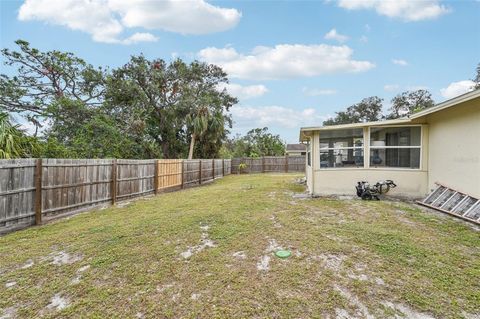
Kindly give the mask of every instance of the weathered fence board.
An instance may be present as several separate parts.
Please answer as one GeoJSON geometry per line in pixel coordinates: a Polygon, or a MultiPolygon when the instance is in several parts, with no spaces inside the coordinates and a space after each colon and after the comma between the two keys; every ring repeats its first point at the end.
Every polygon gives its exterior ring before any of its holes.
{"type": "Polygon", "coordinates": [[[43,159],[42,164],[42,218],[46,220],[68,212],[75,211],[91,206],[109,202],[111,199],[111,178],[112,160],[67,159],[43,159]]]}
{"type": "Polygon", "coordinates": [[[9,229],[14,229],[20,226],[24,225],[28,226],[34,223],[35,209],[34,205],[35,191],[34,175],[36,163],[35,159],[17,159],[13,160],[2,160],[0,163],[0,228],[9,229]]]}
{"type": "Polygon", "coordinates": [[[117,193],[116,198],[119,200],[145,195],[154,192],[154,184],[156,160],[117,160],[117,193]]]}
{"type": "Polygon", "coordinates": [[[241,173],[258,173],[281,172],[305,172],[306,160],[305,156],[266,156],[259,158],[235,158],[231,160],[231,173],[233,174],[240,173],[239,166],[241,163],[246,164],[246,168],[243,169],[241,173]]]}

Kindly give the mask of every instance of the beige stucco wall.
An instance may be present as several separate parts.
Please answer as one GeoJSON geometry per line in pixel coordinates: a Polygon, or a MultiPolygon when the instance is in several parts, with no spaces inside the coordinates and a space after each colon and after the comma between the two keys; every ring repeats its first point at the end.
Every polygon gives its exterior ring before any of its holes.
{"type": "Polygon", "coordinates": [[[320,195],[343,194],[354,194],[354,186],[357,181],[366,180],[372,183],[380,180],[393,179],[399,186],[392,191],[392,195],[418,198],[424,196],[434,188],[434,183],[438,182],[480,198],[480,98],[474,99],[434,113],[414,119],[411,124],[422,124],[422,153],[420,169],[370,168],[368,164],[369,160],[369,153],[365,151],[365,159],[367,164],[365,168],[338,168],[320,169],[319,154],[319,139],[321,131],[312,131],[312,168],[307,168],[308,186],[311,193],[320,195]]]}
{"type": "Polygon", "coordinates": [[[314,174],[315,181],[313,193],[319,195],[329,195],[333,194],[344,195],[355,195],[355,186],[358,181],[367,181],[372,184],[387,179],[393,180],[398,186],[390,191],[389,195],[401,197],[416,198],[422,197],[426,194],[427,186],[427,171],[395,169],[373,169],[354,168],[350,169],[324,169],[315,171],[314,174]]]}
{"type": "MultiPolygon", "coordinates": [[[[309,143],[307,146],[307,154],[305,157],[305,164],[306,170],[305,170],[307,185],[307,189],[310,190],[312,189],[312,171],[311,166],[308,165],[308,152],[311,152],[311,157],[312,155],[311,144],[309,141],[309,143]]],[[[312,164],[312,161],[311,162],[312,164]]]]}
{"type": "Polygon", "coordinates": [[[480,99],[477,99],[461,104],[446,110],[429,115],[426,120],[429,125],[429,157],[428,187],[433,188],[435,182],[439,182],[458,190],[480,197],[480,99]]]}
{"type": "MultiPolygon", "coordinates": [[[[394,181],[398,186],[394,189],[389,194],[394,196],[412,198],[420,198],[425,196],[428,192],[428,134],[429,130],[427,125],[422,125],[422,146],[421,165],[420,169],[386,168],[369,168],[369,152],[365,151],[366,168],[336,168],[320,169],[319,152],[319,140],[321,133],[319,130],[313,133],[312,144],[312,168],[307,167],[307,185],[310,193],[317,195],[355,195],[355,186],[358,181],[367,181],[373,184],[379,181],[390,179],[394,181]]],[[[367,130],[364,134],[367,135],[367,130]]]]}

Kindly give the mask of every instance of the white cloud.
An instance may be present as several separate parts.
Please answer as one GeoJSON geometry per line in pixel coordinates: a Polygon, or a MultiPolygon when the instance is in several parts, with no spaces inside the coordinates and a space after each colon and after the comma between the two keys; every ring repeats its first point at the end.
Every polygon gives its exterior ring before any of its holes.
{"type": "Polygon", "coordinates": [[[160,1],[144,0],[108,0],[109,7],[114,11],[119,13],[123,24],[127,27],[140,27],[150,29],[158,29],[185,34],[205,34],[227,30],[237,25],[241,17],[241,13],[235,9],[221,8],[210,4],[202,0],[160,1]]]}
{"type": "Polygon", "coordinates": [[[368,37],[364,35],[362,35],[359,39],[360,42],[363,43],[367,43],[368,41],[368,37]]]}
{"type": "Polygon", "coordinates": [[[255,127],[276,126],[287,129],[299,128],[300,126],[319,125],[329,117],[317,114],[316,110],[312,108],[307,108],[300,110],[279,106],[265,106],[261,107],[241,106],[236,106],[231,109],[232,116],[235,122],[238,126],[251,128],[255,127]]]}
{"type": "Polygon", "coordinates": [[[129,28],[143,28],[151,30],[163,30],[185,34],[204,34],[214,32],[224,31],[235,26],[241,18],[241,13],[234,9],[227,9],[214,6],[209,4],[203,0],[187,0],[183,1],[165,0],[161,1],[139,0],[26,0],[19,9],[18,20],[23,21],[36,20],[65,27],[90,34],[95,42],[128,44],[157,41],[156,37],[150,33],[140,32],[126,38],[122,34],[129,28]]]}
{"type": "Polygon", "coordinates": [[[406,21],[419,21],[423,20],[434,19],[449,12],[449,8],[441,4],[439,0],[397,0],[393,1],[379,0],[339,0],[338,5],[343,8],[350,10],[369,9],[375,10],[378,14],[393,18],[397,18],[406,21]]]}
{"type": "Polygon", "coordinates": [[[232,47],[222,48],[211,47],[201,50],[198,54],[199,59],[221,66],[230,76],[240,78],[257,80],[280,79],[285,79],[299,77],[307,77],[344,72],[360,72],[369,70],[375,66],[372,62],[366,61],[360,61],[352,59],[353,50],[347,46],[334,46],[323,44],[318,45],[284,44],[273,47],[261,46],[254,48],[250,54],[243,54],[239,53],[232,47]]]}
{"type": "Polygon", "coordinates": [[[159,39],[153,35],[149,33],[136,33],[131,36],[123,40],[122,41],[123,44],[128,44],[126,45],[142,42],[155,42],[159,39]]]}
{"type": "Polygon", "coordinates": [[[453,98],[459,95],[472,91],[475,84],[476,83],[470,80],[462,80],[464,81],[453,82],[448,85],[448,87],[444,88],[441,89],[440,92],[443,97],[447,99],[453,98]]]}
{"type": "Polygon", "coordinates": [[[94,1],[60,0],[26,0],[19,9],[18,19],[22,21],[35,20],[43,21],[51,24],[65,26],[71,29],[85,32],[91,34],[94,41],[111,43],[118,42],[118,36],[123,32],[123,27],[119,21],[114,17],[106,2],[94,1]]]}
{"type": "Polygon", "coordinates": [[[257,85],[243,86],[238,84],[232,83],[226,84],[228,83],[223,84],[219,86],[220,89],[224,89],[224,88],[232,95],[240,99],[249,99],[261,96],[268,92],[268,90],[266,86],[262,85],[257,85]]]}
{"type": "Polygon", "coordinates": [[[392,59],[392,63],[397,64],[395,65],[406,66],[408,65],[408,62],[402,59],[392,59]]]}
{"type": "Polygon", "coordinates": [[[395,84],[388,84],[384,86],[384,90],[388,92],[390,92],[397,91],[400,87],[399,85],[395,84]]]}
{"type": "Polygon", "coordinates": [[[332,29],[327,33],[325,34],[324,38],[326,39],[330,39],[335,40],[341,43],[346,42],[349,38],[348,36],[344,35],[341,34],[336,31],[336,29],[332,29]]]}
{"type": "Polygon", "coordinates": [[[333,89],[327,89],[309,88],[305,87],[301,89],[303,93],[308,96],[316,96],[329,95],[333,95],[337,93],[337,91],[333,89]]]}

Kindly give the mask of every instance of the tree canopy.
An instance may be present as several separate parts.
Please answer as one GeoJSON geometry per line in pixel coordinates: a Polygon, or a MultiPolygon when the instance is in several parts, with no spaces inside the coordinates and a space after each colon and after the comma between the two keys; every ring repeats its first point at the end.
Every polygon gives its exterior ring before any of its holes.
{"type": "Polygon", "coordinates": [[[362,99],[360,102],[350,106],[345,111],[337,112],[335,117],[327,120],[323,122],[323,125],[334,125],[364,122],[376,121],[381,118],[382,106],[383,99],[376,96],[373,96],[362,99]]]}
{"type": "Polygon", "coordinates": [[[38,153],[40,149],[36,139],[26,135],[24,131],[19,128],[20,125],[12,124],[8,114],[0,112],[0,159],[10,159],[14,158],[34,156],[38,153]]]}
{"type": "Polygon", "coordinates": [[[225,143],[221,154],[226,157],[250,157],[273,156],[281,156],[285,154],[285,144],[281,139],[279,135],[276,135],[269,132],[267,127],[262,128],[256,128],[251,130],[244,136],[237,136],[234,138],[229,140],[225,143]]]}
{"type": "Polygon", "coordinates": [[[17,116],[32,123],[36,129],[35,133],[44,144],[44,156],[144,158],[178,158],[187,156],[189,144],[193,147],[191,156],[213,157],[217,155],[232,123],[228,110],[238,101],[224,90],[217,89],[223,83],[228,83],[227,74],[218,66],[195,61],[189,64],[177,59],[169,63],[161,59],[149,60],[142,55],[132,56],[126,64],[115,69],[96,68],[71,53],[56,51],[42,52],[31,47],[27,41],[17,40],[19,51],[3,49],[2,54],[6,65],[12,68],[15,76],[0,74],[0,110],[17,116]]]}
{"type": "Polygon", "coordinates": [[[480,89],[480,64],[479,62],[476,68],[476,74],[473,80],[475,83],[474,89],[480,89]]]}
{"type": "Polygon", "coordinates": [[[375,96],[362,99],[360,102],[347,107],[346,111],[336,112],[336,116],[323,122],[323,126],[378,121],[385,119],[394,119],[410,115],[423,109],[433,106],[434,102],[431,97],[431,93],[426,90],[421,89],[414,91],[406,91],[395,96],[391,101],[391,106],[388,113],[384,115],[382,112],[383,106],[383,99],[375,96]]]}

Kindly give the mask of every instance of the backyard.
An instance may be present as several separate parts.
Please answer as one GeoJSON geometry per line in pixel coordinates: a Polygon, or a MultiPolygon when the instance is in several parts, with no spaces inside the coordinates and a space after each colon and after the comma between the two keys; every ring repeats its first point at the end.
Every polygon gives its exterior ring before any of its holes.
{"type": "Polygon", "coordinates": [[[0,318],[64,317],[185,318],[402,318],[480,318],[480,231],[473,226],[446,216],[422,210],[410,204],[398,201],[365,201],[343,198],[302,198],[305,187],[298,182],[300,174],[254,174],[250,175],[231,175],[204,186],[137,200],[81,214],[0,237],[0,318]],[[282,260],[273,254],[280,248],[291,250],[292,256],[282,260]]]}

